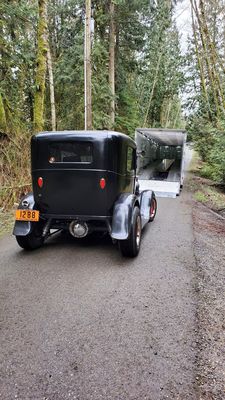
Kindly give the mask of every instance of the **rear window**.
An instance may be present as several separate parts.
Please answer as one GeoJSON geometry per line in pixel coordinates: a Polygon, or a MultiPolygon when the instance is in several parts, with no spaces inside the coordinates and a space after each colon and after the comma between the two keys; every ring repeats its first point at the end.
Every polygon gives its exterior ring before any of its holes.
{"type": "Polygon", "coordinates": [[[91,143],[85,142],[58,142],[49,144],[49,157],[48,159],[49,163],[92,163],[93,159],[93,147],[91,143]]]}

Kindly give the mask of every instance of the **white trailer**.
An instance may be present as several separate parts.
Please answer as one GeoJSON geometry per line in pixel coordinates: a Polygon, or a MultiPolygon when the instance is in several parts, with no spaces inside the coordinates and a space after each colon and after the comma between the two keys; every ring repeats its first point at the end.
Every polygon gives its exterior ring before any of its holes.
{"type": "Polygon", "coordinates": [[[153,190],[158,197],[174,197],[178,196],[183,185],[184,175],[184,156],[186,144],[186,134],[185,130],[158,129],[138,128],[135,133],[135,139],[137,146],[138,155],[137,168],[137,172],[141,190],[153,190]]]}

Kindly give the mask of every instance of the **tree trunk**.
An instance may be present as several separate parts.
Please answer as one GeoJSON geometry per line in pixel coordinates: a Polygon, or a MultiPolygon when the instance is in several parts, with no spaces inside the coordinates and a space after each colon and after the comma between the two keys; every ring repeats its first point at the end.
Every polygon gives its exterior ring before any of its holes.
{"type": "Polygon", "coordinates": [[[52,64],[52,60],[50,48],[49,43],[48,44],[47,57],[47,61],[49,77],[50,96],[51,113],[52,131],[55,131],[56,129],[56,114],[55,103],[54,84],[53,71],[52,64]]]}
{"type": "Polygon", "coordinates": [[[6,133],[7,129],[7,127],[5,111],[3,100],[1,93],[0,91],[0,132],[6,133]]]}
{"type": "Polygon", "coordinates": [[[204,97],[206,101],[209,115],[209,116],[211,120],[211,111],[210,106],[207,89],[205,80],[204,71],[204,67],[201,58],[199,48],[197,35],[193,12],[193,4],[191,1],[192,5],[191,9],[192,21],[192,25],[193,33],[194,37],[195,49],[197,60],[199,70],[201,85],[201,89],[204,97]]]}
{"type": "Polygon", "coordinates": [[[162,52],[161,52],[158,57],[157,65],[156,66],[155,75],[153,81],[153,83],[151,91],[147,108],[144,120],[143,126],[146,127],[147,122],[152,100],[153,98],[155,88],[158,78],[159,69],[162,55],[162,52]]]}
{"type": "Polygon", "coordinates": [[[169,117],[170,119],[171,107],[172,107],[173,99],[169,98],[168,101],[166,112],[165,124],[165,128],[168,128],[170,124],[170,121],[169,117]]]}
{"type": "Polygon", "coordinates": [[[34,98],[34,132],[42,131],[44,127],[44,107],[45,89],[47,61],[47,4],[47,0],[38,0],[39,10],[38,32],[37,45],[38,46],[37,51],[37,58],[36,77],[35,84],[36,88],[34,98]]]}
{"type": "Polygon", "coordinates": [[[91,53],[91,0],[86,0],[86,5],[85,28],[85,47],[84,64],[85,86],[85,130],[91,130],[92,128],[92,82],[91,53]]]}
{"type": "Polygon", "coordinates": [[[177,109],[177,111],[173,122],[172,129],[176,129],[177,128],[177,124],[178,118],[181,113],[181,104],[182,103],[178,104],[177,109]]]}
{"type": "Polygon", "coordinates": [[[111,129],[114,125],[115,121],[115,39],[116,35],[115,30],[115,22],[114,18],[115,6],[113,0],[110,0],[110,17],[109,38],[109,84],[112,98],[110,104],[110,115],[111,129]]]}
{"type": "Polygon", "coordinates": [[[210,61],[212,66],[213,76],[215,81],[215,85],[217,82],[217,93],[219,105],[221,103],[223,104],[221,104],[225,110],[225,102],[222,85],[220,79],[218,72],[218,55],[214,44],[213,43],[208,27],[205,12],[204,4],[202,0],[199,1],[199,6],[200,8],[203,31],[205,35],[208,47],[210,61]]]}
{"type": "Polygon", "coordinates": [[[218,93],[216,85],[216,81],[215,79],[213,65],[211,65],[209,54],[208,55],[207,39],[205,36],[205,32],[202,19],[199,12],[196,0],[191,0],[192,7],[194,11],[197,18],[199,28],[199,32],[201,40],[203,50],[203,54],[205,61],[208,77],[212,90],[215,108],[217,117],[220,115],[220,107],[218,99],[218,93]]]}

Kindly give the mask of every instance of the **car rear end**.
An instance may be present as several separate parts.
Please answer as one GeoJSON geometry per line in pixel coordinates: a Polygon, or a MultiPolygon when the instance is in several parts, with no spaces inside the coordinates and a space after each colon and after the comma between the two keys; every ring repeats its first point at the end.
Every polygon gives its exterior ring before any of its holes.
{"type": "Polygon", "coordinates": [[[42,133],[37,135],[32,138],[31,150],[32,154],[32,178],[35,206],[40,212],[41,217],[47,220],[51,220],[51,226],[58,227],[67,225],[69,227],[72,221],[81,221],[88,222],[95,221],[100,227],[102,220],[104,225],[110,217],[110,213],[107,192],[107,167],[108,153],[107,132],[86,133],[82,132],[70,132],[42,133]]]}

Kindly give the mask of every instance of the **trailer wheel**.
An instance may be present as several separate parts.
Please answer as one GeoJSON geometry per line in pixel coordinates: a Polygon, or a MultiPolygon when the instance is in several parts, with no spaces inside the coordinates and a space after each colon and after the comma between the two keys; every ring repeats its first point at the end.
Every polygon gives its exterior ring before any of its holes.
{"type": "Polygon", "coordinates": [[[33,250],[38,248],[42,246],[44,242],[44,238],[42,235],[42,228],[39,226],[38,226],[34,228],[31,233],[25,236],[16,236],[16,239],[19,246],[25,250],[33,250]]]}
{"type": "Polygon", "coordinates": [[[119,243],[119,248],[122,255],[126,257],[136,257],[138,254],[140,249],[141,241],[141,232],[142,234],[141,220],[140,211],[138,207],[135,207],[133,211],[132,218],[131,228],[129,236],[126,240],[120,240],[119,243]]]}
{"type": "Polygon", "coordinates": [[[157,209],[157,201],[155,197],[156,196],[152,197],[152,199],[150,207],[149,216],[149,221],[147,222],[152,222],[154,219],[156,215],[157,209]]]}

